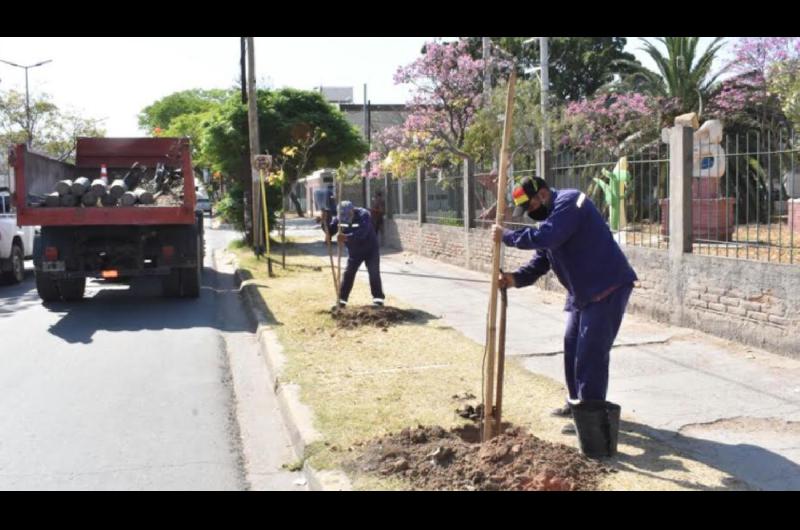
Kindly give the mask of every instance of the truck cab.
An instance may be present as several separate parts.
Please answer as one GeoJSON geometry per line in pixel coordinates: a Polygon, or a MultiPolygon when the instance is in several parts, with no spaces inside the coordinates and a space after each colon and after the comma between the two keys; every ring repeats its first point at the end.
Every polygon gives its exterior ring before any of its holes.
{"type": "Polygon", "coordinates": [[[0,275],[5,283],[20,283],[24,278],[24,260],[32,257],[35,228],[31,226],[18,227],[17,218],[11,195],[7,188],[0,188],[0,275]]]}

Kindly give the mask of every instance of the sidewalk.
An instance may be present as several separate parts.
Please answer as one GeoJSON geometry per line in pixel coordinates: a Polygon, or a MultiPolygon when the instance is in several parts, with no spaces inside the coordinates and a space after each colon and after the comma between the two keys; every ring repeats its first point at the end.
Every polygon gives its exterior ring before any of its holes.
{"type": "MultiPolygon", "coordinates": [[[[689,329],[670,326],[627,314],[612,352],[609,400],[622,404],[624,420],[645,425],[649,434],[709,465],[732,474],[755,488],[773,490],[800,490],[800,362],[723,340],[689,329]]],[[[384,292],[442,318],[443,322],[479,343],[483,344],[489,291],[488,275],[410,254],[386,250],[381,263],[384,292]]],[[[507,355],[518,358],[529,371],[563,382],[562,339],[566,315],[563,311],[563,296],[531,287],[509,292],[507,355]]],[[[326,255],[320,232],[311,222],[298,220],[287,228],[287,235],[319,238],[320,244],[309,245],[310,251],[321,256],[326,255]]],[[[362,271],[356,278],[366,282],[366,271],[362,271]]]]}

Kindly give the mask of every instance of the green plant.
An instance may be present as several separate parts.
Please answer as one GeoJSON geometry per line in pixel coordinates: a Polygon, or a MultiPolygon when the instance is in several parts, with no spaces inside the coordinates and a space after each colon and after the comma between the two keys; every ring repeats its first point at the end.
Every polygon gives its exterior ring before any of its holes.
{"type": "Polygon", "coordinates": [[[608,182],[598,178],[593,179],[596,184],[603,190],[606,202],[609,209],[609,225],[612,230],[619,230],[620,226],[620,213],[624,205],[624,183],[628,181],[630,177],[628,170],[627,157],[621,157],[611,172],[602,168],[602,173],[608,180],[608,182]]]}
{"type": "Polygon", "coordinates": [[[245,228],[244,223],[244,192],[239,182],[234,182],[229,188],[227,192],[217,204],[216,209],[217,216],[225,223],[231,224],[238,231],[244,232],[245,228]]]}

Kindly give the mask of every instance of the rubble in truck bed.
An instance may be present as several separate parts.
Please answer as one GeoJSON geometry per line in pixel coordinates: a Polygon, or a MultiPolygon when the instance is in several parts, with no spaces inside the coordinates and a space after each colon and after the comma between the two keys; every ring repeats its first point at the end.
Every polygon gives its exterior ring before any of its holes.
{"type": "Polygon", "coordinates": [[[409,482],[414,490],[478,490],[571,491],[596,489],[605,475],[614,471],[599,462],[587,458],[574,448],[541,440],[519,427],[509,426],[499,435],[485,443],[480,443],[480,433],[477,426],[469,425],[447,431],[440,426],[421,426],[410,428],[362,443],[355,444],[351,449],[358,455],[346,464],[347,471],[398,477],[409,482]]]}
{"type": "Polygon", "coordinates": [[[184,180],[180,169],[173,169],[160,164],[154,168],[149,168],[135,164],[128,170],[110,170],[107,178],[90,179],[84,176],[78,177],[73,180],[62,180],[56,183],[54,190],[48,195],[37,197],[39,205],[43,207],[111,207],[148,206],[167,207],[182,206],[184,197],[184,180]]]}

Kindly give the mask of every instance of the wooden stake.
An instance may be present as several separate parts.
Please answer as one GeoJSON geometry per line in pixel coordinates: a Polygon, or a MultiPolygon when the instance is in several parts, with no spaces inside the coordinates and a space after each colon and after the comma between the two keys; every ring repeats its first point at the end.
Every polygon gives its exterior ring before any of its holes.
{"type": "Polygon", "coordinates": [[[496,434],[500,434],[502,429],[502,413],[505,351],[507,303],[507,289],[503,288],[499,290],[501,295],[500,318],[498,336],[497,359],[497,376],[495,414],[495,418],[496,434]]]}
{"type": "MultiPolygon", "coordinates": [[[[342,226],[341,219],[339,219],[337,225],[337,255],[338,253],[337,285],[340,287],[341,285],[341,267],[342,249],[342,245],[339,241],[338,235],[342,233],[342,226]]],[[[338,204],[340,204],[342,200],[342,183],[340,179],[338,183],[337,204],[337,212],[338,210],[338,204]]],[[[340,289],[337,293],[337,305],[338,305],[340,293],[340,289]]]]}
{"type": "MultiPolygon", "coordinates": [[[[498,281],[500,262],[501,242],[495,242],[493,249],[489,311],[489,321],[487,325],[486,343],[487,347],[486,366],[484,386],[484,422],[482,432],[482,441],[488,441],[496,435],[499,427],[495,421],[495,366],[496,344],[497,304],[498,281]]],[[[506,208],[506,194],[507,170],[509,163],[509,146],[512,127],[513,109],[516,75],[515,65],[513,65],[509,80],[498,179],[496,217],[495,224],[502,225],[504,220],[506,208]]]]}
{"type": "Polygon", "coordinates": [[[264,170],[260,168],[259,173],[261,188],[262,203],[263,215],[263,221],[265,236],[267,256],[266,255],[267,262],[268,276],[273,277],[271,258],[269,232],[270,230],[268,220],[268,213],[266,197],[266,190],[264,170]]]}

